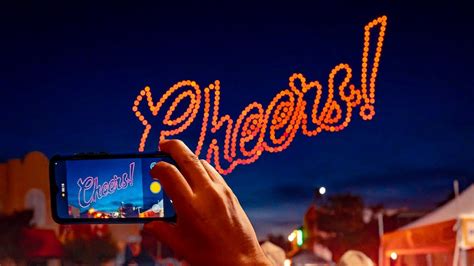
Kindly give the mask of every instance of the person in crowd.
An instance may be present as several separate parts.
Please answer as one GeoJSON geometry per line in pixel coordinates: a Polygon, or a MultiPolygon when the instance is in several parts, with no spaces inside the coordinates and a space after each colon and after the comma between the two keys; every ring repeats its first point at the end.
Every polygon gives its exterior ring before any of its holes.
{"type": "Polygon", "coordinates": [[[337,265],[338,266],[375,266],[375,265],[371,259],[363,253],[359,251],[351,250],[347,250],[340,259],[337,265]]]}

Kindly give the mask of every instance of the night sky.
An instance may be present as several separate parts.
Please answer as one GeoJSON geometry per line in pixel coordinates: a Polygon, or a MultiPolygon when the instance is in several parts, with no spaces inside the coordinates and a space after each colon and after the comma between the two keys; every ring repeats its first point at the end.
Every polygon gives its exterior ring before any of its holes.
{"type": "MultiPolygon", "coordinates": [[[[42,1],[36,3],[22,2],[0,8],[0,111],[1,115],[0,161],[23,156],[27,151],[38,150],[48,155],[98,151],[115,152],[136,152],[143,127],[131,110],[135,96],[148,84],[155,95],[162,93],[179,80],[193,79],[203,88],[218,78],[221,82],[221,112],[229,113],[234,119],[247,104],[257,101],[266,106],[278,91],[288,87],[288,78],[295,72],[303,73],[308,80],[320,80],[326,91],[328,74],[333,67],[342,62],[350,64],[354,71],[354,82],[358,85],[363,39],[363,26],[380,15],[388,15],[388,24],[376,87],[376,115],[372,121],[363,121],[357,114],[343,132],[325,133],[311,138],[299,133],[288,149],[276,154],[265,153],[255,164],[239,167],[226,178],[252,220],[260,237],[270,232],[287,234],[294,227],[302,223],[302,216],[311,201],[314,187],[325,185],[329,194],[348,192],[362,196],[368,205],[381,203],[388,207],[432,208],[452,191],[452,181],[458,178],[463,188],[474,182],[474,119],[471,105],[474,101],[473,62],[473,38],[469,8],[450,1],[445,4],[415,4],[411,1],[355,1],[346,4],[340,1],[276,2],[261,3],[249,2],[214,3],[169,1],[153,6],[138,4],[130,6],[115,3],[86,5],[80,2],[47,5],[42,1]]],[[[199,121],[181,137],[192,147],[197,144],[199,121]]],[[[150,132],[150,139],[158,139],[159,129],[150,132]]],[[[147,150],[152,151],[155,145],[147,145],[147,150]]]]}

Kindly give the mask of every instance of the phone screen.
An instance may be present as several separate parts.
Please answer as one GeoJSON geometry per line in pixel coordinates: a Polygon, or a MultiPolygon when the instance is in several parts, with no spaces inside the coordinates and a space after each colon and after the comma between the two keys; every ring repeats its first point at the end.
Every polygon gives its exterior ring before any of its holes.
{"type": "Polygon", "coordinates": [[[155,180],[151,177],[150,172],[154,165],[160,161],[173,162],[171,158],[162,156],[153,158],[129,158],[69,159],[54,161],[54,174],[56,186],[56,212],[58,218],[62,220],[69,220],[73,219],[82,220],[101,219],[101,222],[117,222],[117,220],[134,220],[164,218],[174,217],[175,215],[171,200],[167,198],[159,181],[155,180]]]}

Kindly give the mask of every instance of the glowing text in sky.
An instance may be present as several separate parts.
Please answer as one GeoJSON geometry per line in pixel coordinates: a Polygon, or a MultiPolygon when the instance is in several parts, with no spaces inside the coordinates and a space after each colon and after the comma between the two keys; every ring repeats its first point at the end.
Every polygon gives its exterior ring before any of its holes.
{"type": "Polygon", "coordinates": [[[144,127],[139,146],[139,152],[144,150],[152,126],[144,114],[151,112],[152,116],[163,115],[162,125],[152,125],[167,128],[160,131],[159,140],[176,136],[186,130],[195,120],[202,107],[201,129],[195,152],[198,156],[205,152],[206,160],[213,164],[222,175],[232,172],[238,165],[254,163],[265,152],[280,152],[286,149],[293,141],[298,131],[309,137],[315,136],[322,132],[338,132],[347,127],[351,121],[353,113],[356,109],[363,120],[371,120],[375,114],[375,86],[382,50],[387,22],[387,16],[382,16],[368,23],[364,28],[364,43],[362,52],[360,86],[352,83],[352,69],[348,64],[340,63],[330,71],[327,86],[327,91],[324,104],[322,104],[323,87],[319,81],[307,81],[303,74],[295,73],[289,77],[289,89],[283,89],[276,94],[266,107],[256,101],[247,105],[235,120],[228,115],[220,113],[220,100],[221,90],[220,81],[216,80],[202,91],[195,81],[186,80],[178,82],[162,95],[158,102],[154,102],[150,88],[146,86],[138,95],[131,108],[144,127]],[[183,113],[176,115],[177,106],[189,97],[187,108],[183,113]],[[371,47],[372,30],[377,33],[375,48],[371,47]],[[305,99],[311,92],[315,95],[311,102],[305,99]],[[162,110],[163,105],[170,102],[169,110],[162,110]],[[218,139],[217,135],[224,135],[223,141],[218,139]],[[209,143],[204,151],[203,150],[205,141],[209,143]],[[336,82],[336,75],[343,81],[336,82]]]}

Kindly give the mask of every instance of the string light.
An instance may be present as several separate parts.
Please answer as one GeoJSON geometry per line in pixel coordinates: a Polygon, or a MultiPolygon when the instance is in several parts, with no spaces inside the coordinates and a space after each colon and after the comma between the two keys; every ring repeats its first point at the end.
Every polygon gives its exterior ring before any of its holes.
{"type": "Polygon", "coordinates": [[[362,57],[361,85],[359,89],[350,83],[352,76],[352,68],[347,64],[341,63],[334,67],[330,72],[327,85],[327,97],[323,107],[321,102],[323,87],[319,81],[313,81],[307,82],[302,73],[294,73],[289,79],[289,89],[283,89],[275,95],[266,108],[258,102],[253,102],[245,107],[235,121],[227,114],[220,115],[220,103],[221,89],[219,80],[215,81],[204,89],[203,98],[198,84],[194,81],[188,80],[180,81],[167,90],[155,105],[149,86],[145,87],[137,96],[131,109],[144,127],[138,150],[143,152],[152,126],[144,114],[158,115],[164,105],[173,95],[177,95],[171,103],[168,110],[164,113],[163,126],[173,128],[160,131],[159,140],[180,134],[188,128],[194,121],[200,109],[202,98],[204,99],[201,130],[195,152],[199,157],[207,139],[209,143],[205,158],[208,162],[213,163],[218,172],[225,175],[233,171],[236,166],[254,163],[264,152],[274,153],[283,151],[291,144],[300,128],[303,135],[310,137],[315,136],[323,131],[332,132],[339,132],[348,126],[352,118],[352,113],[356,107],[360,106],[359,114],[363,120],[371,120],[375,114],[375,85],[384,39],[387,22],[387,16],[382,16],[368,23],[364,28],[364,43],[362,57]],[[378,36],[373,60],[369,61],[371,31],[378,26],[378,36]],[[307,102],[304,97],[309,91],[315,89],[315,96],[312,104],[307,102]],[[187,99],[189,103],[183,113],[177,114],[178,105],[182,105],[187,99]],[[224,140],[221,144],[215,136],[219,132],[224,132],[224,140]],[[140,111],[144,101],[147,105],[149,110],[140,111]],[[342,74],[342,81],[336,84],[334,79],[342,74]],[[226,163],[221,162],[221,149],[226,163]],[[370,78],[368,79],[369,62],[371,65],[370,78]],[[205,138],[210,131],[212,138],[205,138]]]}
{"type": "Polygon", "coordinates": [[[364,42],[362,58],[362,70],[361,79],[362,97],[365,104],[361,107],[359,115],[365,120],[371,120],[375,114],[375,110],[374,106],[375,102],[375,83],[378,71],[379,64],[384,40],[387,21],[387,16],[382,16],[368,23],[364,28],[364,42]],[[370,49],[370,45],[371,29],[377,26],[380,26],[377,41],[377,43],[373,60],[372,69],[370,74],[369,93],[368,95],[367,91],[367,70],[369,61],[368,57],[370,49]]]}
{"type": "Polygon", "coordinates": [[[198,85],[195,81],[185,80],[186,81],[181,81],[172,86],[159,100],[156,105],[154,105],[152,95],[149,87],[145,87],[136,98],[132,110],[145,127],[144,131],[140,140],[139,151],[143,152],[148,135],[152,127],[139,110],[140,103],[144,100],[145,95],[150,110],[153,116],[157,116],[158,112],[169,97],[177,90],[184,87],[188,87],[188,89],[177,96],[166,113],[163,122],[164,125],[173,126],[181,125],[174,129],[170,130],[162,130],[160,134],[159,141],[163,140],[167,137],[179,134],[185,130],[194,120],[198,113],[201,101],[201,92],[198,85]],[[190,104],[184,113],[180,116],[174,119],[171,118],[178,105],[186,97],[190,98],[190,104]]]}

